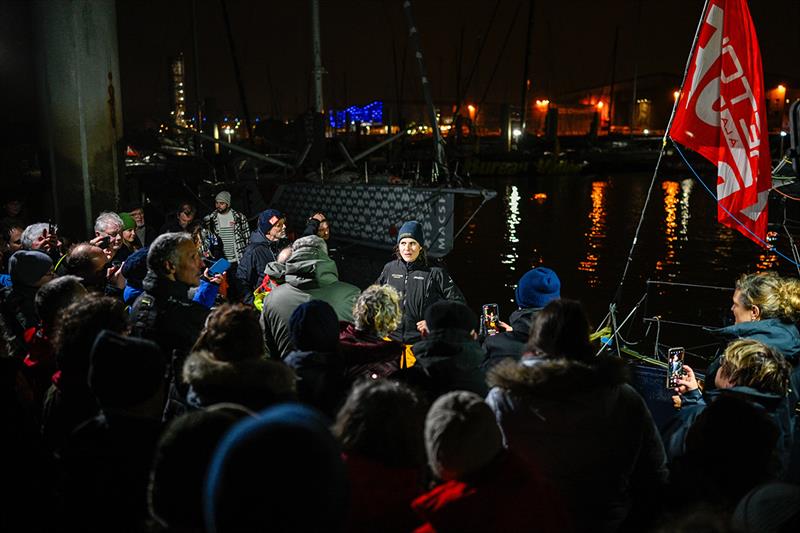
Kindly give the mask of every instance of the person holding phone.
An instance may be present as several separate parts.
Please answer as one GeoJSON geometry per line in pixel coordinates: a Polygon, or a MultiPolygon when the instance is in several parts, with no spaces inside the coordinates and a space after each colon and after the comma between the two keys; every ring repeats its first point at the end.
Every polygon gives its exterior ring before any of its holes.
{"type": "Polygon", "coordinates": [[[705,392],[701,391],[694,371],[689,365],[682,365],[683,373],[678,377],[675,391],[680,397],[681,410],[662,428],[662,436],[668,457],[671,461],[686,453],[686,440],[691,426],[708,405],[719,398],[729,395],[744,399],[768,414],[780,432],[776,448],[782,471],[788,467],[793,440],[792,435],[793,418],[784,408],[790,389],[791,366],[777,349],[754,339],[739,339],[730,343],[725,349],[719,369],[714,376],[713,388],[707,387],[705,392]]]}
{"type": "MultiPolygon", "coordinates": [[[[108,261],[113,261],[122,246],[122,237],[123,221],[115,212],[101,212],[96,219],[94,227],[95,237],[89,242],[93,245],[98,246],[104,251],[108,261]]],[[[123,252],[124,256],[130,255],[123,252]]]]}
{"type": "Polygon", "coordinates": [[[412,220],[404,223],[399,230],[395,250],[396,258],[385,265],[376,282],[379,285],[390,285],[398,291],[402,299],[403,316],[399,326],[390,334],[390,338],[401,342],[406,346],[404,356],[401,362],[401,367],[411,367],[415,360],[411,346],[421,340],[428,330],[424,317],[426,309],[439,300],[449,300],[465,303],[465,298],[445,268],[429,265],[425,248],[422,227],[418,221],[412,220]]]}
{"type": "Polygon", "coordinates": [[[499,325],[504,329],[495,335],[485,337],[483,344],[487,357],[483,365],[486,370],[506,358],[519,359],[524,346],[527,341],[532,319],[545,306],[552,301],[560,298],[561,281],[553,270],[545,267],[537,267],[528,271],[520,278],[515,292],[517,308],[509,317],[508,324],[499,320],[499,325]]]}

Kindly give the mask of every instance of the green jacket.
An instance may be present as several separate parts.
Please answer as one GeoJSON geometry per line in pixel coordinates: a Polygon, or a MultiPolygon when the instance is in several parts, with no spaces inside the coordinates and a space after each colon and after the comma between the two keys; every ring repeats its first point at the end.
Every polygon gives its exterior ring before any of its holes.
{"type": "Polygon", "coordinates": [[[291,315],[298,306],[310,300],[322,300],[331,305],[340,321],[353,322],[352,312],[353,306],[360,293],[358,288],[350,284],[339,281],[337,265],[330,259],[324,251],[311,247],[304,247],[294,251],[292,257],[287,261],[283,283],[273,290],[265,297],[261,320],[264,331],[266,349],[272,358],[282,359],[295,348],[290,341],[288,324],[291,315]]]}

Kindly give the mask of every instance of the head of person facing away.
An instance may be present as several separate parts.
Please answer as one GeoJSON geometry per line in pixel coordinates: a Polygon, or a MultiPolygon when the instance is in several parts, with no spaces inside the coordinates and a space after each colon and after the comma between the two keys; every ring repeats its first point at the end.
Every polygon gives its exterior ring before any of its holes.
{"type": "Polygon", "coordinates": [[[774,318],[787,322],[796,322],[800,317],[800,280],[782,277],[771,271],[741,275],[736,284],[731,309],[736,323],[748,322],[774,318]]]}
{"type": "Polygon", "coordinates": [[[426,406],[421,395],[406,385],[385,379],[377,380],[360,381],[354,386],[337,416],[332,430],[341,444],[345,453],[366,458],[386,466],[411,468],[420,467],[425,464],[425,452],[423,435],[426,406]]]}
{"type": "Polygon", "coordinates": [[[189,412],[171,421],[164,430],[156,448],[148,489],[148,507],[150,516],[161,526],[173,531],[203,531],[203,505],[202,500],[203,484],[207,468],[217,446],[229,429],[240,420],[254,416],[254,413],[239,405],[222,403],[211,406],[207,409],[189,412]]]}
{"type": "Polygon", "coordinates": [[[552,301],[536,314],[532,320],[529,338],[523,350],[524,357],[530,357],[563,358],[587,362],[592,358],[592,349],[589,338],[590,328],[588,319],[580,302],[567,299],[558,299],[552,301]]]}
{"type": "Polygon", "coordinates": [[[488,467],[503,450],[502,435],[494,414],[482,398],[473,392],[461,391],[452,391],[441,396],[432,404],[426,418],[424,431],[426,452],[430,468],[440,480],[463,480],[478,473],[488,467]]]}
{"type": "Polygon", "coordinates": [[[519,308],[523,309],[530,308],[542,308],[552,301],[561,298],[560,294],[561,284],[560,280],[554,271],[545,267],[537,267],[528,271],[521,277],[515,290],[516,302],[519,308]]]}
{"type": "Polygon", "coordinates": [[[402,311],[399,293],[392,287],[388,285],[372,285],[363,291],[357,300],[353,308],[354,324],[357,330],[367,332],[383,338],[398,327],[402,316],[402,311]]]}
{"type": "Polygon", "coordinates": [[[240,421],[223,438],[216,450],[209,466],[204,489],[205,526],[208,533],[225,533],[235,531],[327,531],[333,533],[343,531],[346,517],[348,483],[340,447],[329,430],[327,419],[314,409],[298,404],[283,404],[269,408],[253,418],[240,421]]]}
{"type": "Polygon", "coordinates": [[[727,346],[721,359],[720,369],[715,376],[715,385],[719,388],[729,388],[737,386],[746,386],[762,392],[774,394],[783,397],[788,393],[791,370],[791,366],[777,350],[759,341],[751,339],[739,339],[732,342],[727,346]]]}

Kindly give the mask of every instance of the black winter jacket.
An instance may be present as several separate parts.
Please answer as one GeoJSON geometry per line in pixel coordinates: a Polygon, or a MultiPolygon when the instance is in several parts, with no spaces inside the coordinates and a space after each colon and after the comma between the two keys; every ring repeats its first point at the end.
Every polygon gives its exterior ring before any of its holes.
{"type": "Polygon", "coordinates": [[[157,343],[168,357],[175,350],[184,355],[188,354],[204,326],[209,309],[188,298],[189,285],[179,282],[157,277],[150,271],[142,283],[146,292],[139,296],[132,306],[131,315],[133,321],[137,320],[142,299],[146,295],[153,295],[158,316],[153,329],[143,335],[157,343]]]}
{"type": "Polygon", "coordinates": [[[400,324],[396,330],[390,334],[391,338],[406,344],[412,344],[419,342],[422,338],[416,327],[416,323],[424,319],[426,309],[435,302],[442,300],[449,300],[465,302],[463,295],[446,270],[439,267],[433,267],[423,264],[419,261],[408,263],[400,259],[395,259],[385,265],[376,283],[380,285],[390,285],[398,291],[402,300],[403,316],[400,324]]]}
{"type": "Polygon", "coordinates": [[[264,234],[257,230],[251,233],[250,241],[241,258],[238,265],[236,276],[240,290],[244,293],[244,303],[252,304],[254,299],[253,292],[263,280],[264,272],[266,265],[276,260],[281,249],[290,244],[286,239],[275,241],[268,241],[264,234]]]}

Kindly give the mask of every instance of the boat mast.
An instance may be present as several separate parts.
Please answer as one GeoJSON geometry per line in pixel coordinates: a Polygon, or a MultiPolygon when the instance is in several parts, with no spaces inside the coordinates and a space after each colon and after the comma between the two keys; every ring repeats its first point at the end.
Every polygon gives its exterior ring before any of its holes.
{"type": "Polygon", "coordinates": [[[411,2],[410,0],[405,0],[403,6],[406,18],[410,40],[414,48],[423,90],[423,94],[429,114],[429,118],[433,132],[434,150],[434,176],[441,172],[446,176],[450,176],[446,163],[441,134],[439,129],[438,122],[430,88],[430,83],[426,71],[420,44],[418,31],[414,23],[411,2]]]}
{"type": "Polygon", "coordinates": [[[323,97],[322,77],[326,70],[322,67],[321,52],[320,24],[319,11],[319,0],[311,0],[312,33],[313,39],[313,55],[314,67],[312,72],[314,79],[314,111],[320,114],[324,112],[323,97]]]}
{"type": "Polygon", "coordinates": [[[530,85],[529,80],[529,69],[531,44],[534,22],[535,4],[535,0],[529,0],[528,23],[526,34],[524,67],[523,71],[520,112],[520,129],[524,138],[526,131],[526,117],[528,97],[530,85]]]}

